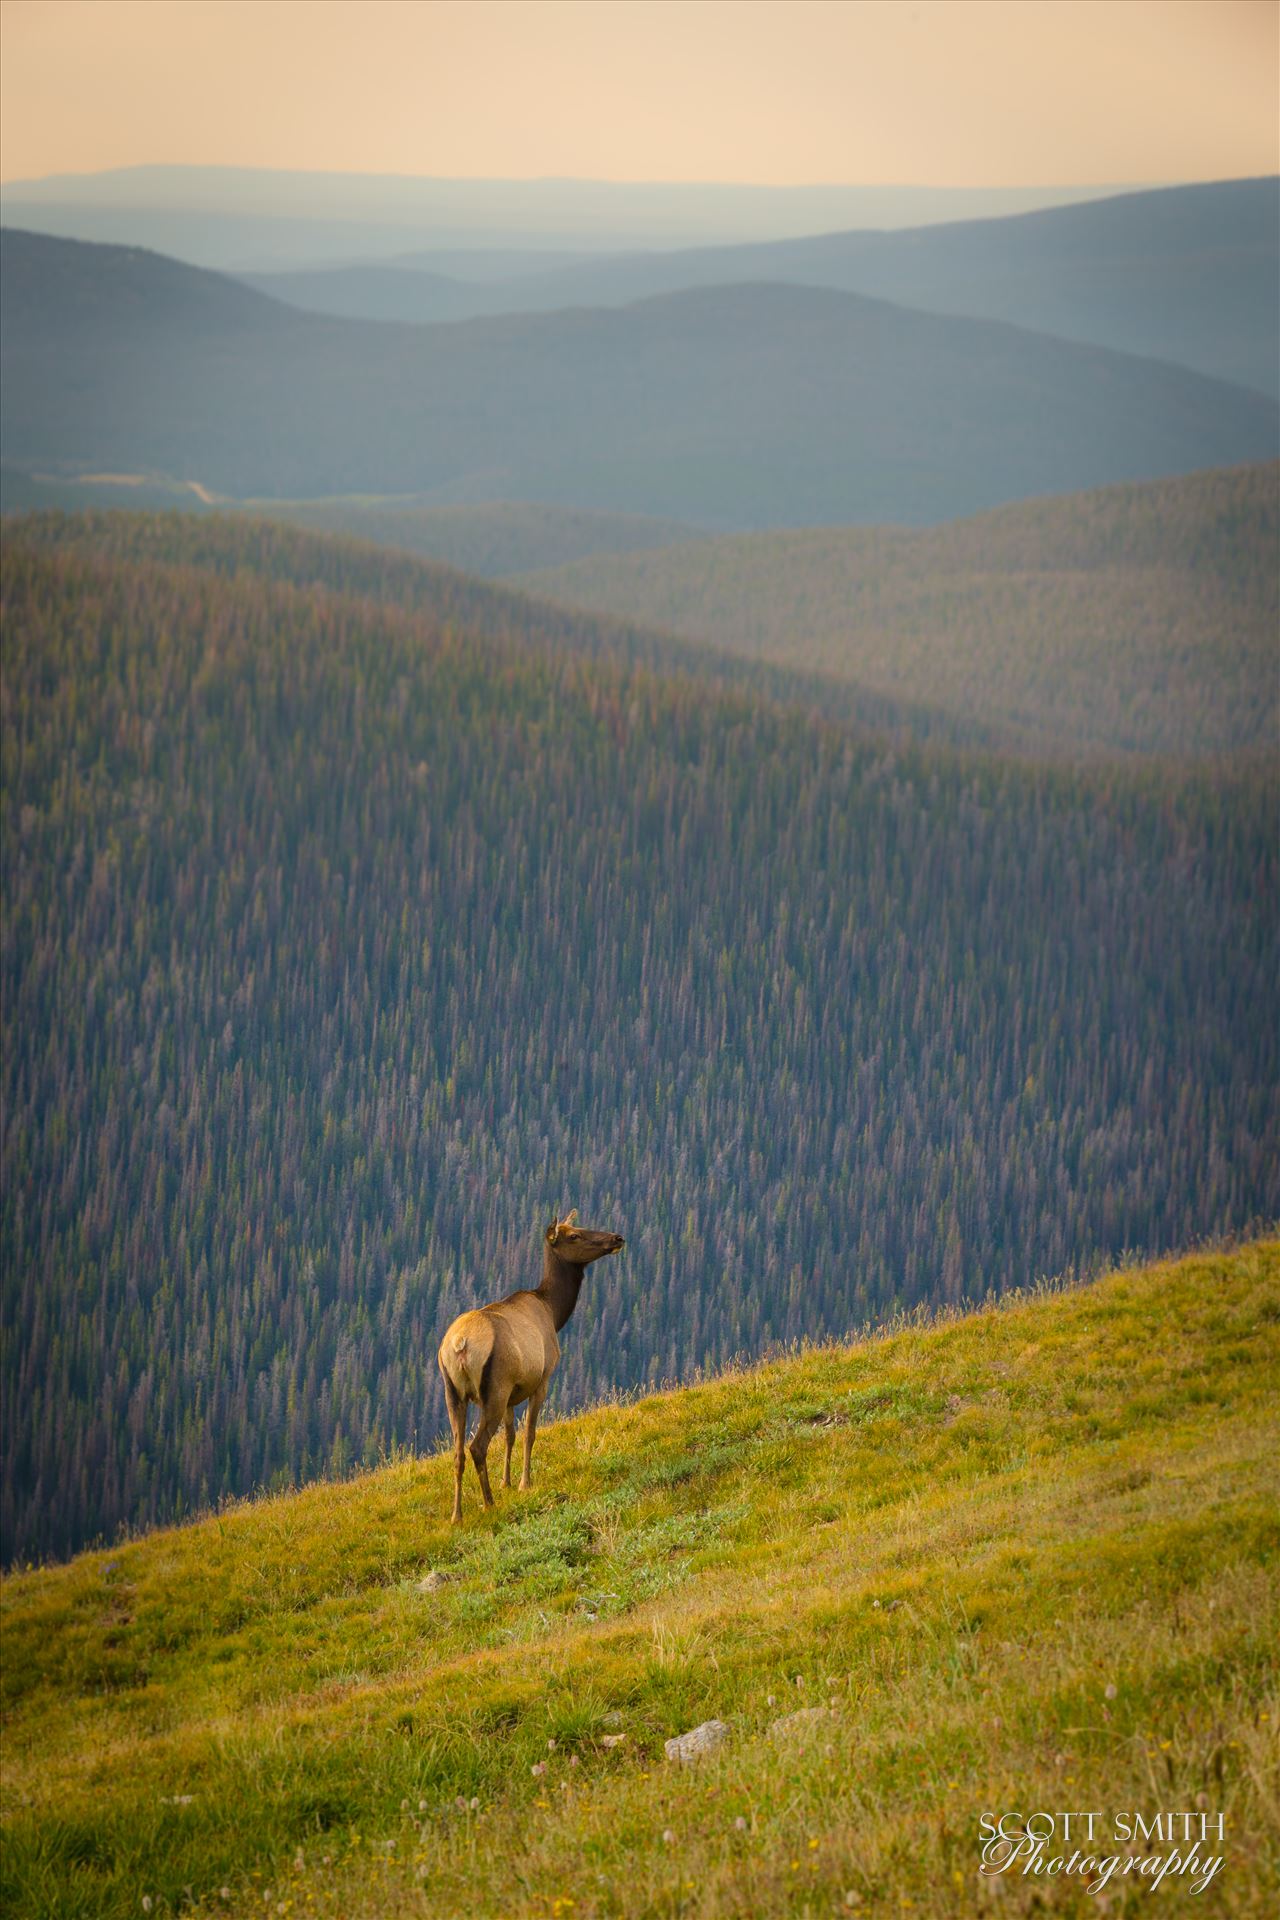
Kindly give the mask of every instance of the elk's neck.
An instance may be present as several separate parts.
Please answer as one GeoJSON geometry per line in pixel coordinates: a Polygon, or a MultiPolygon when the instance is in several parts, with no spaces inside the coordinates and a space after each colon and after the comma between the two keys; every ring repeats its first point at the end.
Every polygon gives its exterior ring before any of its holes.
{"type": "Polygon", "coordinates": [[[544,1251],[544,1271],[542,1281],[537,1291],[550,1307],[556,1331],[560,1330],[571,1316],[577,1304],[585,1268],[562,1260],[549,1246],[544,1251]]]}

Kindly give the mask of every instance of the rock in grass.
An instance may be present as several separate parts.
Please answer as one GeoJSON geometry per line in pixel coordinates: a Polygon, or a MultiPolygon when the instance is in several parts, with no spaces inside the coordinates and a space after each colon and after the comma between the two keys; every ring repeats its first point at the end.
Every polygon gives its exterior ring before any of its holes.
{"type": "Polygon", "coordinates": [[[771,1738],[778,1742],[785,1742],[805,1737],[822,1724],[828,1723],[833,1716],[834,1710],[828,1707],[813,1707],[799,1710],[773,1721],[768,1730],[771,1738]]]}
{"type": "Polygon", "coordinates": [[[418,1583],[418,1591],[428,1593],[436,1591],[448,1582],[451,1577],[448,1573],[432,1568],[418,1583]]]}
{"type": "Polygon", "coordinates": [[[717,1719],[712,1719],[679,1736],[665,1741],[665,1752],[668,1760],[678,1765],[691,1765],[717,1750],[727,1737],[729,1729],[726,1723],[717,1719]]]}

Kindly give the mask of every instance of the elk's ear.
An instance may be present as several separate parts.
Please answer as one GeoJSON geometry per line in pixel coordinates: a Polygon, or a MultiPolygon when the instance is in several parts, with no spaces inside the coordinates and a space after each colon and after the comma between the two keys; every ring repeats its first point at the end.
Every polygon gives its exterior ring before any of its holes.
{"type": "Polygon", "coordinates": [[[560,1224],[562,1228],[570,1228],[576,1226],[578,1219],[578,1210],[575,1208],[568,1213],[560,1224]]]}
{"type": "Polygon", "coordinates": [[[558,1223],[553,1220],[547,1227],[545,1231],[545,1237],[548,1245],[554,1246],[558,1238],[560,1229],[558,1223]]]}

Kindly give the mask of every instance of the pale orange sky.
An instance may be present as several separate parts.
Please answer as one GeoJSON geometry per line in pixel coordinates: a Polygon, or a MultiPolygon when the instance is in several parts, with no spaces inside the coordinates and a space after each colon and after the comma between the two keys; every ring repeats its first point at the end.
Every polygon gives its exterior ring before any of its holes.
{"type": "Polygon", "coordinates": [[[1171,182],[1280,171],[1280,7],[1275,0],[740,0],[0,0],[0,180],[146,163],[219,164],[451,177],[1000,186],[1171,182]]]}

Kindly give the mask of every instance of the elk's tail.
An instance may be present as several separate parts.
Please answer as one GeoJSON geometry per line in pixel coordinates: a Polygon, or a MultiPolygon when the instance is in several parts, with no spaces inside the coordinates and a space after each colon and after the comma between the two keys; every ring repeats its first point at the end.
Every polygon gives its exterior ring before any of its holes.
{"type": "Polygon", "coordinates": [[[479,1314],[462,1316],[448,1331],[439,1351],[439,1362],[441,1369],[464,1400],[482,1401],[483,1373],[493,1349],[493,1329],[479,1314]]]}

